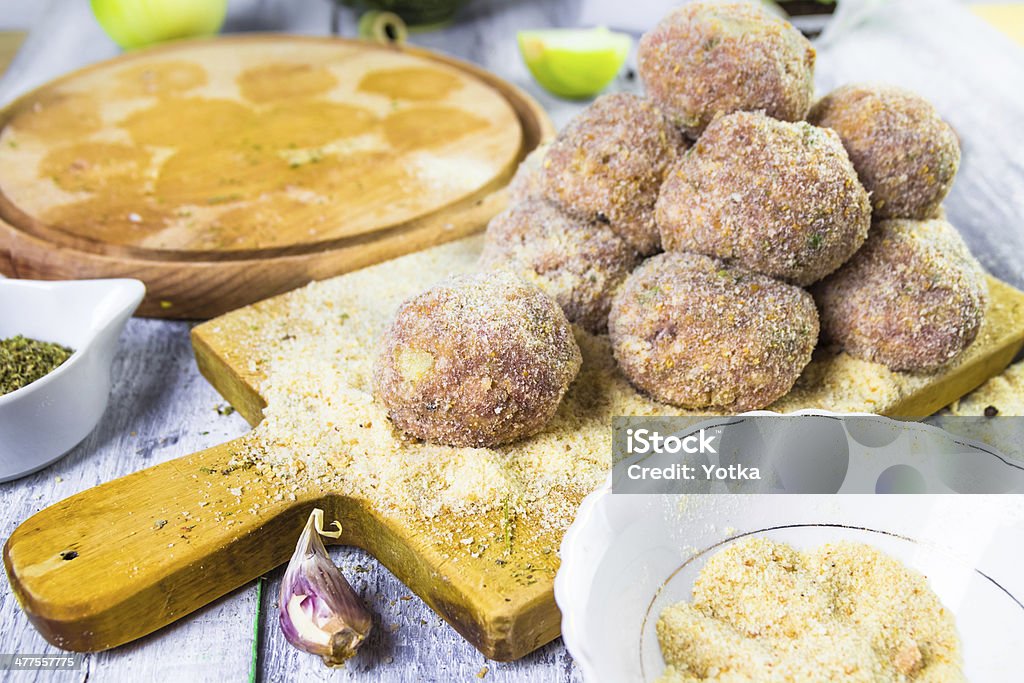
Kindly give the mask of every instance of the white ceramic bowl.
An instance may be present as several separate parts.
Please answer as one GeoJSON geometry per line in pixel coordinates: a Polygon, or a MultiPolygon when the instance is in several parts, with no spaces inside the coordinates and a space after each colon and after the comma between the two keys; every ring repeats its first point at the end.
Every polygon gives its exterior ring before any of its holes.
{"type": "Polygon", "coordinates": [[[0,279],[0,339],[18,335],[62,344],[75,350],[74,354],[56,370],[32,384],[0,397],[0,481],[8,481],[33,472],[55,461],[84,439],[94,427],[106,408],[111,384],[110,370],[121,331],[143,298],[145,286],[137,280],[121,279],[69,281],[58,282],[0,279]]]}
{"type": "Polygon", "coordinates": [[[709,556],[727,544],[751,535],[764,536],[806,549],[842,539],[869,543],[926,575],[940,599],[954,614],[964,647],[966,675],[972,681],[1019,681],[1021,653],[1024,646],[1024,499],[1015,495],[729,495],[612,494],[610,477],[606,485],[585,499],[561,546],[562,564],[555,581],[555,596],[562,613],[563,640],[589,683],[631,683],[655,681],[665,668],[654,628],[663,608],[690,597],[693,582],[709,556]]]}

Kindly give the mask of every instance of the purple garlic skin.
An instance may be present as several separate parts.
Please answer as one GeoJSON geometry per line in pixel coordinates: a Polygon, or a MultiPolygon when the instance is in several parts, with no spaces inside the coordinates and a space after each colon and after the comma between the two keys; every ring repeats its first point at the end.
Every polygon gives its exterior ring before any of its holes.
{"type": "Polygon", "coordinates": [[[321,535],[336,538],[341,534],[340,524],[334,521],[337,531],[323,531],[323,510],[314,509],[301,535],[284,575],[279,599],[279,619],[282,631],[289,643],[302,651],[321,656],[328,666],[338,666],[353,656],[371,631],[372,617],[345,578],[331,560],[321,539],[321,535]]]}

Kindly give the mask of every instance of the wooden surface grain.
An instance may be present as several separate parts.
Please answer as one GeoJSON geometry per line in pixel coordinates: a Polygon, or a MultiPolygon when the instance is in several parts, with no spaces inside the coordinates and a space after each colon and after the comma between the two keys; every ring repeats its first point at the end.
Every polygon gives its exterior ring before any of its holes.
{"type": "MultiPolygon", "coordinates": [[[[253,673],[259,680],[478,681],[567,682],[581,680],[560,640],[513,664],[490,663],[420,602],[376,562],[357,549],[334,548],[331,555],[377,614],[378,627],[361,654],[343,670],[334,673],[286,644],[277,628],[276,596],[281,570],[269,573],[261,591],[255,583],[146,638],[108,652],[86,655],[82,671],[58,676],[20,672],[3,678],[16,681],[247,681],[253,673]]],[[[964,171],[992,187],[974,204],[970,188],[953,193],[951,214],[989,269],[1020,288],[1024,283],[1021,254],[999,244],[1023,241],[1024,167],[1006,150],[1021,149],[1019,121],[1024,115],[1020,94],[1024,68],[1005,66],[1007,41],[962,13],[951,14],[943,1],[941,11],[911,6],[894,27],[868,26],[821,51],[819,71],[823,88],[839,79],[883,78],[893,68],[910,84],[932,85],[946,112],[966,101],[965,109],[955,114],[962,135],[991,137],[991,145],[982,144],[964,171]],[[954,24],[959,43],[940,68],[906,58],[923,42],[932,60],[942,60],[942,38],[928,35],[933,25],[919,18],[937,15],[943,26],[954,24]],[[979,105],[992,90],[1003,114],[979,105]],[[992,67],[993,55],[1001,55],[1003,69],[992,67]]],[[[219,415],[216,408],[223,401],[199,375],[192,360],[187,323],[132,320],[124,334],[114,371],[115,383],[108,413],[90,437],[61,461],[30,477],[0,485],[0,533],[5,539],[18,524],[33,513],[72,494],[121,475],[229,440],[249,429],[239,415],[219,415]]],[[[464,10],[458,23],[441,32],[413,36],[417,43],[476,61],[529,90],[561,126],[580,107],[548,97],[530,82],[512,40],[516,28],[574,24],[581,0],[475,1],[464,10]]],[[[53,0],[0,87],[2,101],[68,70],[117,53],[89,16],[87,4],[53,0]]],[[[327,30],[329,9],[325,0],[251,1],[236,4],[264,10],[253,17],[232,11],[231,26],[237,29],[286,29],[317,33],[327,30]]],[[[0,590],[0,652],[56,653],[28,623],[3,580],[0,590]]],[[[616,89],[636,89],[635,81],[619,79],[616,89]]]]}
{"type": "Polygon", "coordinates": [[[504,187],[522,158],[555,132],[544,110],[523,91],[470,63],[413,47],[384,46],[366,41],[264,33],[173,43],[88,66],[20,97],[0,112],[0,232],[0,273],[30,279],[138,278],[148,286],[139,316],[187,319],[211,317],[324,277],[340,274],[479,231],[506,203],[504,187]]]}

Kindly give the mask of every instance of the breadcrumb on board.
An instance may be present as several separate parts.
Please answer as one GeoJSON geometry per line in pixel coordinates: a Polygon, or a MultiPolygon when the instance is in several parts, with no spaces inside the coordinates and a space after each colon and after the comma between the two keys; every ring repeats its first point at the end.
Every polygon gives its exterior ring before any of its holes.
{"type": "MultiPolygon", "coordinates": [[[[616,368],[607,337],[574,328],[584,365],[547,429],[532,438],[494,449],[440,447],[408,439],[392,427],[382,406],[374,401],[371,391],[372,365],[379,338],[401,301],[450,275],[474,269],[483,240],[478,236],[443,245],[332,279],[316,282],[293,292],[231,313],[197,328],[198,335],[214,355],[237,372],[242,383],[256,388],[267,403],[262,422],[245,438],[246,449],[236,457],[277,498],[294,499],[312,488],[362,498],[384,517],[396,519],[452,557],[485,555],[501,565],[513,550],[525,560],[516,565],[524,583],[555,573],[559,543],[583,497],[603,482],[611,465],[611,421],[614,416],[687,414],[649,399],[635,391],[616,368]],[[458,543],[472,536],[473,544],[458,543]]],[[[909,396],[934,385],[943,376],[902,373],[820,348],[792,391],[770,407],[783,413],[809,407],[838,411],[890,412],[909,396]]],[[[996,323],[984,327],[973,347],[950,367],[990,351],[1024,313],[1017,304],[1004,311],[997,302],[988,312],[996,323]]],[[[260,417],[249,409],[250,422],[260,417]]]]}
{"type": "Polygon", "coordinates": [[[1024,416],[1024,361],[1020,361],[1008,368],[1005,372],[992,378],[979,388],[949,406],[950,414],[960,416],[1024,416]]]}

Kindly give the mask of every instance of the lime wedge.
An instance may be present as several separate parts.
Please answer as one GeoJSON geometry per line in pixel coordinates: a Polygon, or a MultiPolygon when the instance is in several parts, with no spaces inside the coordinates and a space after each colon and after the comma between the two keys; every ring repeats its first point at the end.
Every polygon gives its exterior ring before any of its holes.
{"type": "Polygon", "coordinates": [[[554,29],[522,31],[518,33],[518,45],[525,63],[539,84],[556,96],[576,99],[594,96],[606,87],[618,73],[627,58],[633,40],[628,34],[613,32],[603,27],[591,29],[554,29]]]}

